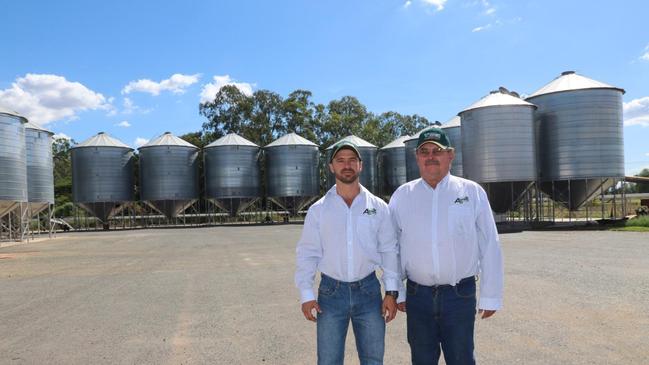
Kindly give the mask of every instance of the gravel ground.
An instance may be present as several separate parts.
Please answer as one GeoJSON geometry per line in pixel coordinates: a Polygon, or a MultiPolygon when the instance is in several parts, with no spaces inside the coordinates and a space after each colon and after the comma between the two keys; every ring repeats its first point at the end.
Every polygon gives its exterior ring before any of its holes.
{"type": "MultiPolygon", "coordinates": [[[[294,245],[302,229],[299,225],[167,229],[61,234],[56,239],[0,248],[0,364],[315,364],[315,324],[305,321],[300,313],[298,294],[293,285],[294,245]]],[[[501,235],[506,265],[505,308],[489,320],[477,320],[476,353],[480,364],[649,364],[649,234],[628,232],[525,232],[501,235]]],[[[387,328],[385,364],[409,364],[409,349],[405,339],[405,316],[401,313],[387,328]]],[[[358,364],[351,333],[347,340],[346,364],[358,364]]]]}

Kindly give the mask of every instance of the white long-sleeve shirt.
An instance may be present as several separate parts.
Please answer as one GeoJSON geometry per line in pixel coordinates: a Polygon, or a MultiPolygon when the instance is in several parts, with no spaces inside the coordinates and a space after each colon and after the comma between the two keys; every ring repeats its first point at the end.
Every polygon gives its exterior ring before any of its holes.
{"type": "MultiPolygon", "coordinates": [[[[403,275],[417,283],[428,286],[439,285],[454,285],[464,278],[480,274],[480,290],[479,309],[496,310],[501,309],[503,294],[503,262],[497,230],[487,195],[480,185],[474,182],[447,174],[434,189],[422,179],[417,179],[400,186],[392,196],[389,205],[399,238],[400,256],[403,275]]],[[[399,301],[406,297],[403,289],[399,296],[399,301]]]]}
{"type": "Polygon", "coordinates": [[[316,270],[337,280],[348,282],[357,281],[364,278],[379,268],[383,270],[382,281],[386,290],[398,290],[400,286],[400,268],[396,234],[387,204],[361,186],[360,194],[356,196],[349,208],[343,198],[337,194],[335,184],[326,194],[308,209],[301,237],[296,247],[296,263],[295,284],[300,291],[302,303],[315,299],[313,286],[316,270]]]}

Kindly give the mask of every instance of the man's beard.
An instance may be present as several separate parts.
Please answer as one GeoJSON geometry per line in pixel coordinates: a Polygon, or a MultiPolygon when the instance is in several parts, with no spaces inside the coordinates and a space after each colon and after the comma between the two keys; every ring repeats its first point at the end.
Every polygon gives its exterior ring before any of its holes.
{"type": "Polygon", "coordinates": [[[351,184],[355,182],[359,177],[359,173],[354,173],[354,171],[353,170],[343,169],[340,174],[335,174],[336,180],[341,182],[345,184],[351,184]],[[347,172],[351,172],[354,174],[350,175],[342,175],[347,172]]]}

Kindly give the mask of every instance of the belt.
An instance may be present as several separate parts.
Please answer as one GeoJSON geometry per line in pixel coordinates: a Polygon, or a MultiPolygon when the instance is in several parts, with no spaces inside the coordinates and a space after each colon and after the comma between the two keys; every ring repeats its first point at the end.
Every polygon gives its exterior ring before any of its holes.
{"type": "Polygon", "coordinates": [[[350,282],[342,281],[335,279],[321,272],[321,276],[323,280],[328,280],[332,281],[337,285],[348,285],[352,287],[359,286],[375,280],[377,280],[375,271],[373,272],[364,278],[357,281],[350,282]]]}
{"type": "MultiPolygon", "coordinates": [[[[420,287],[429,289],[434,290],[453,287],[454,285],[447,284],[439,285],[428,286],[420,284],[415,282],[410,279],[408,279],[408,283],[416,288],[420,287]]],[[[472,281],[476,281],[477,280],[477,276],[471,276],[462,279],[455,285],[457,286],[468,283],[472,281]]]]}

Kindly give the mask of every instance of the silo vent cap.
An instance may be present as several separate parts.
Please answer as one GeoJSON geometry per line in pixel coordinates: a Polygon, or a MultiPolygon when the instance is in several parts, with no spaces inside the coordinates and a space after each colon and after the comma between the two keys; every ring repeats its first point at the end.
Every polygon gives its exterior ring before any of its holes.
{"type": "Polygon", "coordinates": [[[564,71],[560,74],[563,76],[573,74],[575,74],[575,71],[570,70],[568,71],[564,71]]]}

